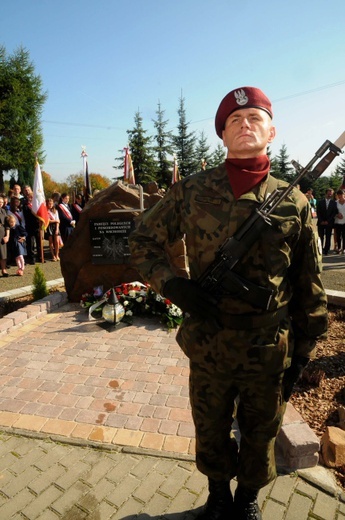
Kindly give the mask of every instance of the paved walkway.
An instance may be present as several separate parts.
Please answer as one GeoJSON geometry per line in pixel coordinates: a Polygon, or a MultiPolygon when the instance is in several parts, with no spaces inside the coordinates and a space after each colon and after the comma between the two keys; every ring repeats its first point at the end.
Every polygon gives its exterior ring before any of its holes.
{"type": "MultiPolygon", "coordinates": [[[[0,438],[1,487],[0,498],[0,514],[2,519],[77,520],[85,519],[94,520],[119,519],[123,520],[140,519],[192,520],[200,510],[207,497],[206,478],[197,471],[193,462],[181,459],[150,455],[131,449],[100,450],[93,448],[64,444],[46,439],[39,439],[3,434],[0,438]]],[[[340,520],[345,519],[345,507],[342,502],[293,474],[278,477],[273,483],[260,491],[259,498],[264,520],[305,520],[309,519],[340,520]]]]}
{"type": "MultiPolygon", "coordinates": [[[[77,304],[67,304],[52,310],[52,303],[61,297],[61,293],[0,319],[1,328],[9,332],[0,336],[0,501],[0,519],[78,520],[86,518],[96,520],[137,518],[179,520],[194,518],[207,497],[206,478],[196,471],[194,463],[194,434],[188,398],[188,363],[175,341],[175,332],[164,331],[157,322],[137,319],[134,326],[105,327],[103,322],[89,321],[86,313],[77,304]]],[[[280,476],[269,486],[259,492],[264,520],[345,520],[345,506],[328,470],[318,467],[313,470],[280,476]]]]}

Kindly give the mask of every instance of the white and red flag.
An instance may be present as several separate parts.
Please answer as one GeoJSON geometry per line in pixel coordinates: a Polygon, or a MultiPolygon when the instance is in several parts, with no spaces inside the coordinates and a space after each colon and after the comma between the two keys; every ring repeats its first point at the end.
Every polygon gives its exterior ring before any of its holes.
{"type": "Polygon", "coordinates": [[[181,180],[180,174],[178,168],[177,160],[175,156],[174,157],[174,161],[173,168],[171,185],[172,185],[181,180]]]}
{"type": "Polygon", "coordinates": [[[127,147],[125,148],[124,149],[125,153],[124,162],[124,183],[129,184],[135,185],[135,181],[134,170],[130,152],[128,147],[127,147]]]}
{"type": "Polygon", "coordinates": [[[35,173],[33,186],[33,190],[32,211],[43,224],[43,228],[46,229],[49,223],[49,218],[44,191],[41,170],[38,160],[36,160],[35,167],[35,173]]]}

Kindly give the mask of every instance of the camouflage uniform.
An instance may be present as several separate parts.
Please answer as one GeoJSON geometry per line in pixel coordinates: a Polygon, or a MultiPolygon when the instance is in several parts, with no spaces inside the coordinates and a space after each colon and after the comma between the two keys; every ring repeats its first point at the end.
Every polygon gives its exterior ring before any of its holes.
{"type": "MultiPolygon", "coordinates": [[[[275,290],[275,297],[268,312],[232,296],[222,297],[219,302],[219,320],[223,327],[221,331],[211,322],[188,316],[178,331],[177,341],[190,360],[190,395],[193,417],[196,428],[196,455],[198,468],[209,477],[218,480],[237,476],[238,483],[251,489],[260,489],[275,477],[274,441],[281,424],[286,405],[282,398],[282,372],[290,365],[292,353],[307,357],[313,356],[316,339],[327,331],[326,296],[320,279],[321,259],[312,225],[309,202],[298,189],[293,189],[289,196],[280,204],[272,218],[273,226],[265,230],[234,270],[251,282],[275,290]],[[234,410],[234,399],[240,397],[236,414],[241,434],[240,451],[230,433],[234,410]]],[[[236,200],[232,192],[224,164],[217,168],[190,176],[175,184],[161,201],[138,218],[136,229],[129,238],[132,263],[157,292],[162,292],[165,282],[175,276],[165,255],[165,245],[185,236],[191,279],[197,279],[212,261],[218,248],[228,237],[233,235],[241,224],[264,199],[272,185],[287,186],[283,181],[267,180],[236,200]]]]}

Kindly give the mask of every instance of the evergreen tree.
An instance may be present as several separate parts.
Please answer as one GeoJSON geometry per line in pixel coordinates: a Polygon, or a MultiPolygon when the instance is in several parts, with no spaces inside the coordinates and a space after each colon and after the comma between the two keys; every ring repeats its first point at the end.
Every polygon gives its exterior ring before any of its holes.
{"type": "Polygon", "coordinates": [[[279,154],[271,161],[272,167],[272,172],[277,178],[282,179],[288,182],[290,182],[294,179],[295,175],[295,170],[290,164],[289,157],[287,153],[287,149],[285,144],[283,144],[280,149],[279,154]]]}
{"type": "Polygon", "coordinates": [[[188,132],[188,128],[189,124],[186,120],[185,101],[181,94],[179,102],[178,115],[179,115],[178,134],[173,137],[174,150],[176,154],[180,174],[182,178],[186,176],[194,173],[200,169],[200,165],[198,165],[195,156],[195,151],[196,141],[194,132],[188,132]]]}
{"type": "Polygon", "coordinates": [[[341,162],[338,164],[334,171],[335,176],[336,175],[339,175],[341,178],[341,182],[339,186],[340,187],[343,189],[345,189],[345,158],[342,158],[341,162]]]}
{"type": "Polygon", "coordinates": [[[342,186],[343,180],[343,175],[341,171],[336,168],[331,174],[330,177],[330,186],[335,192],[342,186]]]}
{"type": "Polygon", "coordinates": [[[49,290],[48,290],[45,276],[43,272],[39,266],[36,266],[35,269],[33,279],[33,292],[32,290],[33,297],[35,301],[43,298],[48,295],[49,295],[49,290]]]}
{"type": "Polygon", "coordinates": [[[213,152],[211,157],[210,166],[211,167],[216,167],[223,163],[225,161],[226,155],[226,151],[223,145],[219,143],[218,144],[216,148],[213,152]]]}
{"type": "Polygon", "coordinates": [[[270,174],[274,176],[277,179],[283,179],[283,178],[280,171],[278,159],[275,156],[269,155],[270,159],[270,174]]]}
{"type": "Polygon", "coordinates": [[[29,52],[21,47],[9,56],[4,46],[0,46],[0,191],[4,190],[3,171],[18,170],[19,182],[32,185],[34,175],[35,153],[38,153],[40,162],[42,162],[42,154],[43,138],[40,119],[47,94],[42,91],[42,81],[39,75],[35,75],[35,68],[29,57],[29,52]]]}
{"type": "Polygon", "coordinates": [[[162,187],[167,188],[171,185],[171,175],[172,163],[167,157],[172,154],[172,132],[165,129],[169,121],[164,120],[164,110],[162,110],[160,102],[158,102],[158,107],[156,113],[157,115],[157,119],[152,121],[156,130],[156,134],[154,137],[156,144],[153,148],[156,156],[157,180],[158,184],[162,187]]]}
{"type": "Polygon", "coordinates": [[[335,173],[338,173],[343,176],[345,175],[345,158],[342,158],[340,162],[335,169],[335,173]]]}
{"type": "Polygon", "coordinates": [[[156,176],[155,162],[153,157],[151,145],[152,137],[146,135],[147,131],[143,129],[143,121],[139,111],[139,109],[135,114],[134,121],[135,125],[132,130],[126,130],[129,137],[129,144],[134,171],[136,184],[144,184],[155,180],[156,176]]]}
{"type": "Polygon", "coordinates": [[[198,165],[198,170],[210,168],[212,161],[212,155],[209,150],[210,150],[210,145],[208,145],[206,137],[204,131],[201,131],[198,140],[196,144],[195,154],[196,162],[198,165]]]}
{"type": "Polygon", "coordinates": [[[314,195],[317,200],[322,199],[325,195],[326,190],[331,187],[330,182],[330,178],[331,177],[321,176],[314,182],[312,186],[310,186],[313,190],[314,195]]]}

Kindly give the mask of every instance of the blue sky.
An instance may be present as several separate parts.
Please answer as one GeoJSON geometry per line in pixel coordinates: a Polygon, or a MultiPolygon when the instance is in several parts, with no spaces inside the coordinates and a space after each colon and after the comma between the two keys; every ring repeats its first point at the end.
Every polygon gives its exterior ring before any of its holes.
{"type": "Polygon", "coordinates": [[[277,136],[271,150],[276,154],[284,143],[291,158],[306,164],[326,139],[335,140],[345,129],[345,33],[344,28],[345,0],[264,1],[246,0],[61,0],[3,0],[0,17],[0,42],[10,54],[21,45],[27,49],[48,94],[42,117],[46,160],[42,167],[58,182],[82,170],[81,146],[86,145],[90,171],[112,178],[119,173],[113,167],[127,141],[127,129],[133,128],[135,111],[140,110],[144,128],[153,136],[153,124],[159,100],[170,128],[175,130],[178,122],[177,108],[181,92],[185,100],[187,120],[197,135],[204,130],[212,149],[220,142],[214,131],[214,116],[220,102],[226,93],[234,88],[249,85],[260,87],[272,99],[277,136]]]}

